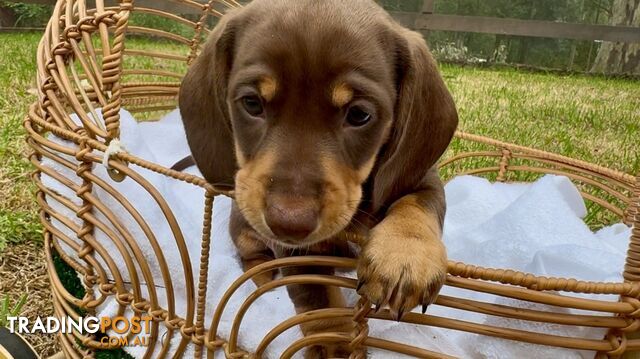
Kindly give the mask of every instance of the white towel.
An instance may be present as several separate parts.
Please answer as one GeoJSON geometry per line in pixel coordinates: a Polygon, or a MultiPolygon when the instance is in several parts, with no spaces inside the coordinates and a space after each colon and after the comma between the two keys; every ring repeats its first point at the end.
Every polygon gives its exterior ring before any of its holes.
{"type": "MultiPolygon", "coordinates": [[[[488,267],[513,269],[548,276],[570,277],[595,281],[620,281],[630,228],[620,223],[593,233],[582,220],[586,213],[585,205],[578,191],[566,177],[546,176],[531,184],[493,184],[482,178],[465,176],[456,178],[446,185],[448,210],[445,222],[444,236],[450,259],[488,267]]],[[[508,356],[521,358],[554,357],[581,357],[581,352],[520,343],[443,329],[382,321],[370,320],[371,335],[465,358],[495,358],[508,356]]],[[[189,153],[179,112],[174,111],[158,122],[137,123],[131,114],[123,110],[121,114],[121,141],[131,154],[168,167],[189,153]]],[[[130,178],[121,183],[111,182],[102,164],[95,164],[94,173],[130,201],[152,230],[165,258],[173,284],[177,315],[184,318],[186,307],[184,271],[175,239],[159,206],[147,192],[130,178]]],[[[184,237],[194,279],[197,284],[201,244],[204,196],[203,189],[130,165],[156,189],[171,209],[184,237]]],[[[231,202],[224,196],[215,199],[205,325],[209,326],[215,307],[225,290],[243,271],[227,228],[231,202]]],[[[242,325],[239,345],[250,350],[256,347],[265,334],[276,325],[296,313],[283,287],[262,296],[249,310],[242,325]]],[[[167,308],[166,294],[158,260],[143,230],[123,207],[104,190],[94,184],[92,193],[110,209],[139,246],[139,254],[147,259],[157,288],[159,307],[167,308]]],[[[601,338],[604,333],[601,329],[578,328],[503,319],[434,305],[429,310],[430,314],[479,323],[558,334],[601,338]]],[[[246,297],[256,289],[251,281],[242,286],[228,304],[217,334],[228,338],[235,313],[246,297]]],[[[117,247],[99,228],[95,238],[115,261],[125,281],[130,281],[131,276],[117,247]]],[[[487,302],[515,305],[517,301],[446,286],[441,293],[487,302]]],[[[266,355],[275,359],[289,344],[302,336],[298,327],[288,331],[269,346],[266,355]]],[[[82,205],[74,192],[49,176],[42,175],[43,184],[77,204],[82,205]]],[[[51,160],[44,159],[43,163],[77,184],[81,184],[74,172],[51,160]]],[[[74,212],[48,197],[49,205],[80,226],[74,212]]],[[[118,306],[114,299],[110,299],[98,308],[98,315],[115,315],[118,306]]],[[[52,223],[76,243],[80,244],[74,233],[57,220],[52,223]]],[[[518,301],[518,305],[551,311],[560,309],[518,301]]],[[[97,218],[106,224],[107,230],[118,230],[102,214],[94,210],[97,218]]],[[[125,349],[135,357],[142,357],[145,348],[132,347],[125,349]]],[[[391,358],[389,353],[371,350],[371,357],[391,358]]],[[[51,140],[73,149],[75,145],[50,135],[51,140]]],[[[352,291],[345,291],[352,304],[356,298],[352,291]]],[[[182,336],[175,334],[173,342],[176,346],[182,336]]],[[[146,283],[139,268],[135,268],[141,281],[146,283]]],[[[149,298],[146,286],[142,286],[143,297],[149,298]]],[[[605,296],[574,295],[589,298],[601,298],[605,296]]],[[[192,355],[193,346],[189,345],[186,356],[192,355]]],[[[71,256],[76,256],[67,246],[63,246],[71,256]]],[[[187,172],[200,175],[194,167],[187,172]]],[[[74,157],[63,156],[75,164],[74,157]]],[[[166,327],[161,325],[160,338],[166,327]]],[[[96,256],[106,269],[106,263],[96,256]]]]}

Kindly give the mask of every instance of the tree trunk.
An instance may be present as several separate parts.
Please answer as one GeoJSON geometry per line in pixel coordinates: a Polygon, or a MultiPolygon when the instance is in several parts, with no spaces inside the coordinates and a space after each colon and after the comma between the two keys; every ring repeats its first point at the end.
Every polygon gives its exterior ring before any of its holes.
{"type": "MultiPolygon", "coordinates": [[[[640,75],[640,43],[603,42],[601,46],[591,71],[596,73],[615,74],[627,74],[640,75]]],[[[612,17],[610,23],[617,26],[632,26],[636,27],[640,26],[640,0],[614,0],[612,12],[612,17]]]]}

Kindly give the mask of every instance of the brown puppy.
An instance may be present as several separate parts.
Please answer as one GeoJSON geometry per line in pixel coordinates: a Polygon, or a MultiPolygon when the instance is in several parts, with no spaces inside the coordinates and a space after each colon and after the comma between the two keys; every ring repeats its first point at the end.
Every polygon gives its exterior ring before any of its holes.
{"type": "MultiPolygon", "coordinates": [[[[235,187],[236,194],[231,221],[231,232],[246,269],[276,257],[311,254],[328,255],[350,255],[349,247],[342,239],[346,230],[367,236],[358,258],[359,293],[379,306],[387,305],[397,318],[417,305],[432,304],[445,279],[447,260],[441,237],[445,205],[443,188],[434,165],[448,145],[457,125],[456,108],[421,35],[399,26],[373,0],[255,0],[244,8],[231,11],[222,18],[185,77],[180,94],[180,108],[193,158],[206,179],[213,184],[235,187]]],[[[338,289],[311,285],[300,285],[287,288],[298,312],[346,305],[338,289]]],[[[328,330],[350,331],[349,320],[313,323],[302,327],[305,334],[328,330]]],[[[347,349],[338,346],[308,350],[308,357],[344,355],[347,349]]],[[[283,271],[284,276],[304,272],[332,274],[327,268],[296,268],[283,271]]],[[[269,274],[255,280],[259,284],[272,280],[269,274]]]]}

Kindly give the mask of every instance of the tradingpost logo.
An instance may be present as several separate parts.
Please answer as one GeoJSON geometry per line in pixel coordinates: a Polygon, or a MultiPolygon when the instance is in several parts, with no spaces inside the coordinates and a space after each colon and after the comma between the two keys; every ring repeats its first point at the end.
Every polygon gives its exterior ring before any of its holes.
{"type": "Polygon", "coordinates": [[[106,334],[110,329],[115,336],[104,336],[100,338],[100,344],[116,347],[148,346],[152,317],[150,316],[134,316],[130,318],[121,316],[117,317],[94,317],[90,316],[74,318],[68,317],[56,318],[58,317],[38,317],[32,322],[26,317],[14,317],[7,317],[8,324],[8,328],[11,333],[26,334],[34,333],[49,334],[55,334],[59,333],[68,334],[75,332],[79,332],[83,334],[94,334],[99,333],[106,334]]]}

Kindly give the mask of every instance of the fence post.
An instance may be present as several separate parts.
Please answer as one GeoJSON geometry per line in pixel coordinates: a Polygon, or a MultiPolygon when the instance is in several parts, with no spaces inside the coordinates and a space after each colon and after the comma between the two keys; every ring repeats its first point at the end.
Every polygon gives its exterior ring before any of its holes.
{"type": "MultiPolygon", "coordinates": [[[[437,0],[423,0],[422,4],[421,14],[433,14],[435,9],[435,1],[437,0]]],[[[426,41],[427,40],[428,41],[430,33],[430,30],[424,30],[422,31],[421,31],[426,41]]],[[[416,26],[414,26],[415,29],[419,28],[416,26]]]]}
{"type": "Polygon", "coordinates": [[[425,14],[431,14],[434,12],[435,4],[435,0],[423,0],[422,13],[425,14]]]}

